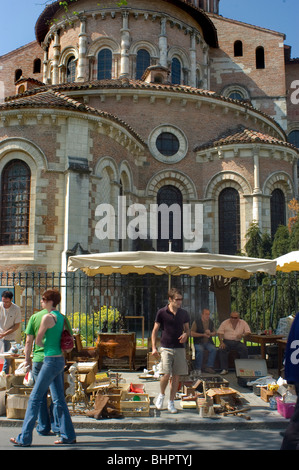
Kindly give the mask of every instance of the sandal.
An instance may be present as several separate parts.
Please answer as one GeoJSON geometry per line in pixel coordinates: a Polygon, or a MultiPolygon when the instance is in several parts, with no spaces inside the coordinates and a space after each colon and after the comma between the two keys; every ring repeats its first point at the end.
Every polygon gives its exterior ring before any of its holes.
{"type": "Polygon", "coordinates": [[[14,438],[10,438],[10,442],[13,443],[14,446],[27,447],[31,446],[29,445],[25,445],[20,443],[14,438]]]}
{"type": "Polygon", "coordinates": [[[55,446],[56,445],[61,445],[74,444],[76,443],[76,439],[75,439],[72,441],[71,442],[65,441],[62,439],[58,439],[60,440],[54,441],[55,446]]]}

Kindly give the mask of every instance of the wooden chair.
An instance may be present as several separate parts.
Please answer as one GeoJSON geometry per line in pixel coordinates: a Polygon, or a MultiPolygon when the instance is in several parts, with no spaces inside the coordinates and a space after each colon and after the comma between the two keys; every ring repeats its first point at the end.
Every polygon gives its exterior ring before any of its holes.
{"type": "Polygon", "coordinates": [[[72,359],[75,359],[74,358],[79,361],[87,361],[92,359],[94,360],[98,360],[99,358],[99,351],[98,347],[83,347],[80,334],[74,334],[75,346],[73,351],[72,352],[72,359]]]}

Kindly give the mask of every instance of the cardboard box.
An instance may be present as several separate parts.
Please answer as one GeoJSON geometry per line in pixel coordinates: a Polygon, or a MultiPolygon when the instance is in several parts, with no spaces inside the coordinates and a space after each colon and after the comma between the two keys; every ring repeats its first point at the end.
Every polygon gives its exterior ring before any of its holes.
{"type": "Polygon", "coordinates": [[[83,374],[87,374],[92,371],[95,375],[98,371],[98,362],[96,361],[93,361],[89,362],[79,362],[77,367],[78,371],[78,373],[83,374]]]}
{"type": "Polygon", "coordinates": [[[26,393],[19,393],[19,389],[13,388],[7,391],[6,402],[6,414],[7,418],[12,419],[24,419],[29,399],[30,393],[24,394],[26,393]]]}
{"type": "Polygon", "coordinates": [[[263,377],[267,376],[267,364],[265,359],[236,359],[235,362],[236,376],[237,374],[238,384],[244,387],[248,387],[247,383],[263,377]]]}

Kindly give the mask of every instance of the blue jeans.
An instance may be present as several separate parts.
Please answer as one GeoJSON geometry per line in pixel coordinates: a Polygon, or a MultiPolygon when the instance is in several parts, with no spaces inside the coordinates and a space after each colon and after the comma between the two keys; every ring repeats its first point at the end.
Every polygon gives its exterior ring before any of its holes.
{"type": "MultiPolygon", "coordinates": [[[[60,430],[59,429],[59,425],[58,420],[53,417],[57,414],[53,414],[53,404],[52,402],[49,408],[48,405],[47,400],[48,390],[44,395],[42,399],[37,419],[38,423],[37,428],[37,432],[41,435],[48,435],[52,428],[53,434],[59,434],[60,430]]],[[[32,372],[35,384],[36,383],[38,375],[42,367],[43,362],[33,362],[32,367],[32,372]]]]}
{"type": "Polygon", "coordinates": [[[59,424],[61,438],[63,442],[70,443],[74,441],[76,437],[74,429],[64,394],[64,370],[65,360],[63,356],[55,357],[44,357],[43,365],[37,377],[37,380],[31,393],[30,396],[23,424],[22,431],[16,439],[18,443],[24,446],[30,446],[32,442],[32,434],[45,393],[50,389],[52,400],[56,411],[59,424]]]}
{"type": "Polygon", "coordinates": [[[207,362],[206,367],[213,368],[217,352],[217,350],[213,343],[208,342],[206,343],[200,343],[194,344],[195,352],[195,367],[197,370],[201,370],[202,366],[204,350],[205,348],[208,352],[208,358],[207,362]]]}
{"type": "MultiPolygon", "coordinates": [[[[2,370],[7,374],[9,374],[9,369],[11,362],[11,360],[9,359],[5,359],[4,361],[3,368],[2,370]]],[[[7,340],[3,339],[4,347],[4,352],[8,352],[10,350],[11,346],[11,344],[13,340],[7,340]]]]}

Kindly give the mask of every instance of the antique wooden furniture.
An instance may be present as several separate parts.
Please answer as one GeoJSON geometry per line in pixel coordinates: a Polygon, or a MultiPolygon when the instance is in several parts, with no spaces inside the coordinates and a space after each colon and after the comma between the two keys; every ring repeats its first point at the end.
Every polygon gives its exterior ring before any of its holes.
{"type": "Polygon", "coordinates": [[[83,347],[80,334],[74,334],[75,345],[74,349],[71,354],[71,357],[76,359],[78,361],[87,361],[92,359],[97,360],[99,355],[98,348],[96,347],[83,347]]]}
{"type": "Polygon", "coordinates": [[[255,334],[251,334],[247,336],[246,337],[246,342],[251,342],[260,344],[261,348],[261,355],[264,360],[266,357],[266,347],[265,349],[266,344],[277,344],[278,340],[283,338],[283,335],[265,335],[255,334]]]}
{"type": "Polygon", "coordinates": [[[135,333],[100,333],[98,337],[97,346],[99,353],[99,369],[101,370],[103,363],[103,357],[107,357],[113,359],[128,357],[130,370],[135,369],[135,362],[136,342],[135,333]]]}

